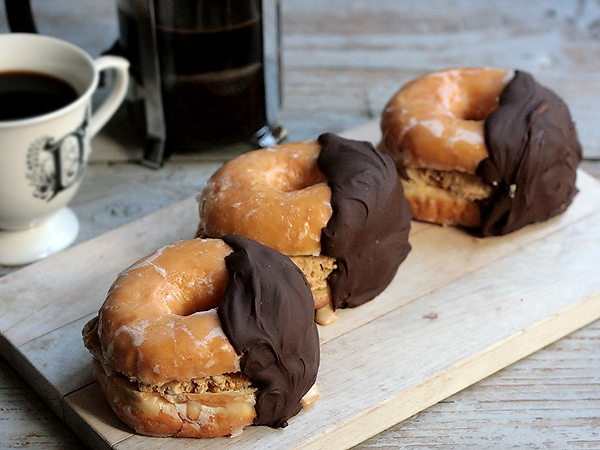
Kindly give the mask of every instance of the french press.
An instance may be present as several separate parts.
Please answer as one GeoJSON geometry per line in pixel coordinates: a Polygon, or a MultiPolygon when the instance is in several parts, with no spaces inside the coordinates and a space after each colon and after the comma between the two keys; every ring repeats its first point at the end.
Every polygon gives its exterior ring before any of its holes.
{"type": "MultiPolygon", "coordinates": [[[[250,147],[264,147],[276,144],[285,138],[285,130],[279,123],[281,96],[280,40],[279,27],[279,0],[116,0],[120,38],[107,53],[116,53],[130,60],[132,83],[127,105],[144,128],[147,139],[142,161],[150,167],[161,167],[171,154],[201,152],[206,149],[242,143],[250,147]]],[[[5,0],[9,25],[12,31],[35,32],[35,25],[28,0],[5,0]]]]}

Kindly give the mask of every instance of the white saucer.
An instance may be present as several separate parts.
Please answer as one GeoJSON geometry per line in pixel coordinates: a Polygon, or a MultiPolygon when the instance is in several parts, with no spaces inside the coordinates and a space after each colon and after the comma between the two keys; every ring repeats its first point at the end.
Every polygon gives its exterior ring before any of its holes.
{"type": "Polygon", "coordinates": [[[63,207],[47,220],[37,226],[30,229],[19,231],[12,231],[0,230],[0,265],[13,266],[28,264],[44,258],[68,247],[74,242],[79,232],[79,222],[74,212],[69,207],[63,207]]]}

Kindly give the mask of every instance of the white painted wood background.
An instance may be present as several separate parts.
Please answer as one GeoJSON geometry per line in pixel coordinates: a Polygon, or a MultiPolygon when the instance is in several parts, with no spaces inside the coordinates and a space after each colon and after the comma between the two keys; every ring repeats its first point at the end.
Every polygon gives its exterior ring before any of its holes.
{"type": "MultiPolygon", "coordinates": [[[[405,0],[301,0],[282,0],[283,23],[284,93],[283,118],[293,140],[315,137],[323,131],[344,131],[377,116],[388,97],[403,82],[426,71],[454,65],[492,65],[525,68],[566,98],[575,117],[587,159],[582,168],[599,177],[600,140],[598,135],[600,84],[600,5],[594,0],[549,0],[509,2],[486,0],[427,0],[416,2],[405,0]]],[[[361,444],[358,448],[600,448],[598,430],[600,423],[600,324],[594,323],[539,352],[361,444]]],[[[156,173],[133,164],[94,164],[88,169],[82,188],[72,204],[83,225],[79,243],[194,194],[217,165],[175,161],[156,173]]],[[[82,445],[49,411],[14,372],[0,360],[0,448],[78,448],[82,445]]],[[[62,37],[86,48],[94,56],[112,44],[117,32],[112,0],[33,0],[41,32],[62,37]]],[[[0,32],[6,32],[4,12],[0,6],[0,32]]]]}

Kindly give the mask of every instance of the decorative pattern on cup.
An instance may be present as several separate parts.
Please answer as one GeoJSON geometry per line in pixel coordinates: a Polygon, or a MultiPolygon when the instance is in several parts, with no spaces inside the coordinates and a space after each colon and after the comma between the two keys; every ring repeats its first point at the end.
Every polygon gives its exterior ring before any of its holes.
{"type": "Polygon", "coordinates": [[[69,188],[79,181],[83,173],[85,165],[85,142],[90,113],[88,108],[84,121],[72,132],[57,140],[48,136],[43,136],[32,142],[27,153],[27,172],[26,176],[33,188],[32,196],[49,202],[59,193],[69,188]]]}

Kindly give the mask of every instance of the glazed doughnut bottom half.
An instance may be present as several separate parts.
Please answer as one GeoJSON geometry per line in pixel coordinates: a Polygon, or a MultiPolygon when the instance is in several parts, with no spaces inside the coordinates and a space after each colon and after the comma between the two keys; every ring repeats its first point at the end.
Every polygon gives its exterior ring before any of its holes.
{"type": "Polygon", "coordinates": [[[195,239],[178,242],[160,249],[124,270],[114,282],[97,316],[86,325],[83,331],[84,343],[94,358],[94,376],[108,402],[119,418],[140,434],[154,436],[209,437],[240,434],[246,425],[286,426],[289,419],[318,397],[315,381],[319,363],[318,335],[314,321],[312,297],[304,276],[288,258],[256,242],[236,236],[227,236],[222,239],[195,239]]]}
{"type": "Polygon", "coordinates": [[[381,119],[382,141],[378,147],[392,156],[403,179],[405,191],[415,219],[443,225],[463,226],[482,236],[507,234],[528,224],[546,220],[564,211],[571,202],[576,192],[575,186],[576,170],[581,158],[581,149],[567,105],[553,92],[539,84],[527,72],[502,70],[491,68],[455,68],[429,73],[406,84],[392,97],[384,109],[381,119]]]}
{"type": "Polygon", "coordinates": [[[199,197],[199,235],[213,237],[234,234],[253,239],[289,256],[307,277],[312,290],[318,324],[327,324],[336,319],[334,309],[357,306],[372,299],[388,285],[409,251],[410,210],[404,196],[403,188],[392,159],[366,142],[348,140],[332,134],[324,134],[315,141],[294,142],[246,153],[224,164],[210,179],[199,197]]]}

